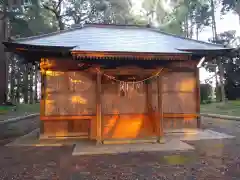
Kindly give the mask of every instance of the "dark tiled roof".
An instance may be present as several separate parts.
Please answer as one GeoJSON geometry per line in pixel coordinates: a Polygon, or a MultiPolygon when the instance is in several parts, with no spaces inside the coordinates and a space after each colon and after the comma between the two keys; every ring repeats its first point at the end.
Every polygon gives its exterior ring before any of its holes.
{"type": "Polygon", "coordinates": [[[223,46],[205,42],[179,37],[175,35],[164,33],[155,29],[151,28],[135,26],[108,25],[92,24],[88,24],[83,27],[79,27],[59,32],[33,37],[21,39],[16,40],[15,42],[23,44],[46,46],[52,46],[75,47],[73,50],[86,51],[96,51],[119,52],[140,52],[163,53],[188,53],[180,49],[189,50],[218,50],[225,49],[223,46]]]}

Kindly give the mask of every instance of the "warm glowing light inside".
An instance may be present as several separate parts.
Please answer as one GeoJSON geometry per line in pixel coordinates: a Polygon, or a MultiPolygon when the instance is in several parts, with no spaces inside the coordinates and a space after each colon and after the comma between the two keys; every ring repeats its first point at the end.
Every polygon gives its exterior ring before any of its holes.
{"type": "Polygon", "coordinates": [[[45,102],[46,108],[45,113],[48,114],[54,111],[54,104],[53,106],[54,100],[45,100],[45,102]]]}
{"type": "Polygon", "coordinates": [[[70,78],[70,81],[73,83],[85,83],[81,80],[79,80],[70,78]]]}
{"type": "Polygon", "coordinates": [[[180,91],[192,91],[190,92],[194,91],[195,87],[196,89],[195,83],[196,85],[195,79],[191,78],[192,79],[188,78],[190,79],[186,79],[180,83],[180,91]]]}
{"type": "Polygon", "coordinates": [[[54,66],[55,64],[56,63],[52,60],[44,59],[42,57],[40,64],[40,68],[43,69],[50,68],[54,66]]]}
{"type": "Polygon", "coordinates": [[[87,104],[87,100],[83,98],[80,96],[72,96],[71,99],[72,103],[86,104],[87,104]]]}
{"type": "Polygon", "coordinates": [[[60,132],[55,132],[55,136],[59,136],[59,138],[64,139],[65,139],[68,133],[69,132],[62,131],[58,131],[60,132]]]}
{"type": "Polygon", "coordinates": [[[139,137],[140,134],[146,132],[144,133],[148,132],[147,134],[151,136],[155,135],[154,134],[150,126],[148,128],[145,124],[146,127],[143,127],[144,122],[149,124],[149,119],[145,116],[140,114],[138,115],[115,115],[110,118],[107,122],[107,125],[104,127],[103,134],[106,137],[110,137],[114,139],[123,138],[134,138],[139,137]]]}
{"type": "Polygon", "coordinates": [[[45,103],[47,104],[51,104],[55,101],[53,100],[45,100],[45,103]]]}
{"type": "Polygon", "coordinates": [[[104,136],[108,135],[116,123],[117,123],[118,115],[114,115],[108,122],[108,125],[104,128],[103,135],[104,136]]]}
{"type": "Polygon", "coordinates": [[[46,72],[46,76],[59,76],[64,74],[64,72],[57,71],[53,71],[47,70],[46,72]]]}
{"type": "Polygon", "coordinates": [[[117,126],[114,132],[112,137],[115,138],[119,138],[119,135],[122,138],[135,138],[139,135],[142,123],[144,117],[140,115],[134,117],[133,116],[125,117],[124,118],[124,119],[117,123],[117,126]]]}
{"type": "MultiPolygon", "coordinates": [[[[51,92],[51,88],[46,88],[45,92],[46,94],[50,93],[51,92]]],[[[47,96],[48,96],[49,95],[47,95],[47,96]]]]}

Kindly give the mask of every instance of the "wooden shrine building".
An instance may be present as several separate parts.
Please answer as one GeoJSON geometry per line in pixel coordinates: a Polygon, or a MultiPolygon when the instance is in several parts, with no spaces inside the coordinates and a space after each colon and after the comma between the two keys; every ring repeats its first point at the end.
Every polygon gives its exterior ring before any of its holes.
{"type": "Polygon", "coordinates": [[[27,64],[39,62],[42,76],[41,85],[41,108],[40,112],[41,126],[41,138],[62,138],[73,137],[90,139],[100,143],[139,141],[148,142],[158,142],[166,132],[199,128],[200,124],[199,117],[200,108],[199,85],[199,69],[197,65],[204,60],[212,59],[232,50],[222,46],[180,37],[162,32],[148,27],[113,25],[86,24],[86,25],[64,31],[33,37],[26,38],[4,43],[8,50],[17,54],[24,59],[27,64]]]}

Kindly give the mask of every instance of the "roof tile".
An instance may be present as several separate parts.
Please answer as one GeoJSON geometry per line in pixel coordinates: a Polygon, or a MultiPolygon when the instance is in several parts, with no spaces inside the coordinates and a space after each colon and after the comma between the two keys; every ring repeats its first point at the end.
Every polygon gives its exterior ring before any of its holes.
{"type": "Polygon", "coordinates": [[[142,27],[109,25],[87,25],[82,28],[77,28],[57,33],[36,37],[32,37],[24,39],[20,39],[15,42],[23,44],[46,46],[51,46],[76,47],[72,50],[79,51],[96,51],[119,52],[140,52],[163,53],[188,53],[178,49],[189,49],[202,50],[218,50],[225,49],[223,46],[189,39],[180,37],[155,30],[151,28],[142,27]]]}

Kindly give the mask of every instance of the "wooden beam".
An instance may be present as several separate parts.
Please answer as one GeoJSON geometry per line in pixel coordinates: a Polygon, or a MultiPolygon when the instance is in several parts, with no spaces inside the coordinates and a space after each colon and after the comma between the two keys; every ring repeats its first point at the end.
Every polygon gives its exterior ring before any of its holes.
{"type": "Polygon", "coordinates": [[[123,58],[127,58],[138,59],[149,60],[156,59],[160,60],[165,59],[172,61],[177,60],[190,60],[191,58],[191,54],[182,54],[164,53],[155,53],[137,52],[111,52],[93,51],[71,51],[72,55],[78,58],[87,58],[85,57],[93,58],[106,59],[123,58]]]}
{"type": "Polygon", "coordinates": [[[159,124],[158,139],[159,143],[160,141],[160,140],[163,135],[163,106],[162,91],[162,76],[160,76],[162,75],[158,76],[157,80],[158,96],[158,110],[159,116],[158,121],[160,121],[159,124]]]}
{"type": "Polygon", "coordinates": [[[164,94],[165,93],[167,94],[174,93],[172,94],[177,93],[193,93],[197,91],[186,91],[178,90],[180,91],[174,90],[169,90],[161,92],[164,94]]]}
{"type": "Polygon", "coordinates": [[[163,116],[163,118],[196,118],[200,116],[199,114],[191,114],[185,113],[187,114],[181,113],[164,113],[163,116]]]}
{"type": "MultiPolygon", "coordinates": [[[[200,114],[200,100],[201,102],[200,97],[200,83],[199,72],[199,68],[196,68],[196,77],[195,75],[196,81],[196,113],[199,114],[200,114]]],[[[197,119],[197,128],[200,128],[201,126],[201,121],[200,123],[201,119],[200,118],[202,117],[198,116],[197,119]]]]}
{"type": "Polygon", "coordinates": [[[151,75],[158,72],[156,69],[151,69],[137,68],[133,68],[123,67],[123,68],[107,69],[103,70],[104,73],[111,75],[136,75],[140,73],[143,75],[143,74],[147,75],[151,75]]]}
{"type": "Polygon", "coordinates": [[[97,126],[97,136],[96,141],[97,139],[97,144],[102,144],[102,116],[101,99],[101,82],[102,76],[100,72],[97,73],[96,84],[96,116],[97,124],[96,122],[97,126]]]}

